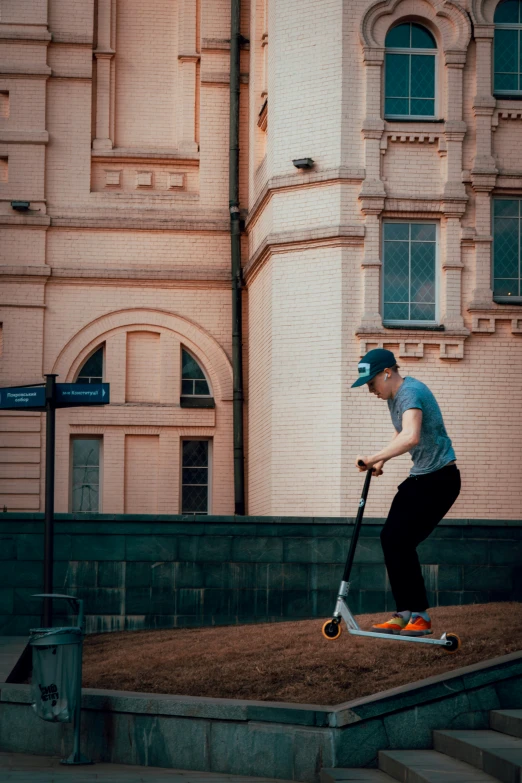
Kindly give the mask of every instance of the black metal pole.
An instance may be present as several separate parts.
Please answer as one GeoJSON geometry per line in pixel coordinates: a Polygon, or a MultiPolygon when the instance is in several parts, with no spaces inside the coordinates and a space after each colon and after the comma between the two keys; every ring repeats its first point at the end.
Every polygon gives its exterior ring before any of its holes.
{"type": "Polygon", "coordinates": [[[241,240],[239,197],[239,111],[240,89],[240,0],[231,0],[230,77],[229,196],[231,246],[232,306],[232,354],[233,376],[233,423],[235,515],[245,515],[244,458],[243,411],[242,344],[242,309],[241,240]]]}
{"type": "MultiPolygon", "coordinates": [[[[53,593],[53,573],[54,553],[53,549],[54,539],[54,496],[55,474],[55,420],[56,408],[55,404],[56,374],[46,374],[46,461],[45,484],[45,514],[44,537],[44,586],[43,593],[53,593]]],[[[43,611],[43,627],[52,627],[52,599],[45,597],[43,611]]]]}

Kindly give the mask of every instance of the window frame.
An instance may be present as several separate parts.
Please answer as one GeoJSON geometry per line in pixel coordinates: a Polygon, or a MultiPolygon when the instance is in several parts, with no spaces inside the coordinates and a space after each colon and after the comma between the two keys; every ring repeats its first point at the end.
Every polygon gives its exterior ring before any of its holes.
{"type": "MultiPolygon", "coordinates": [[[[434,39],[437,45],[435,49],[389,47],[385,47],[384,51],[382,101],[382,115],[385,120],[395,121],[439,121],[439,48],[435,37],[432,31],[426,25],[419,22],[409,22],[405,21],[395,25],[391,25],[386,34],[387,35],[394,27],[398,27],[401,24],[417,24],[427,30],[434,39]],[[434,111],[433,115],[405,115],[387,114],[385,110],[386,104],[386,80],[387,54],[401,54],[429,56],[434,57],[434,111]]],[[[411,80],[411,58],[410,60],[410,82],[411,80]]],[[[407,98],[411,104],[411,93],[407,98]]]]}
{"type": "Polygon", "coordinates": [[[414,327],[417,329],[426,329],[431,331],[435,327],[440,326],[440,220],[432,219],[425,220],[421,219],[395,218],[384,218],[381,223],[381,256],[382,260],[380,288],[380,308],[383,326],[385,329],[389,326],[393,328],[402,327],[414,327]],[[405,320],[384,320],[384,283],[385,251],[384,226],[386,223],[427,224],[435,225],[436,230],[435,239],[435,320],[431,321],[405,320]]]}
{"type": "Polygon", "coordinates": [[[101,380],[95,382],[98,383],[103,383],[105,378],[106,368],[106,343],[104,342],[97,345],[83,360],[78,370],[75,375],[75,379],[72,383],[91,383],[91,378],[97,378],[100,376],[89,376],[89,381],[79,381],[78,378],[80,377],[82,369],[95,353],[97,353],[101,348],[102,352],[102,373],[101,380]]]}
{"type": "Polygon", "coordinates": [[[180,437],[180,441],[179,452],[180,456],[179,465],[179,514],[185,516],[198,516],[196,515],[209,516],[212,512],[212,486],[213,464],[213,437],[202,437],[195,435],[193,436],[184,436],[180,437]],[[208,442],[208,481],[207,512],[183,512],[183,443],[188,441],[203,441],[208,442]]]}
{"type": "MultiPolygon", "coordinates": [[[[207,373],[205,369],[202,365],[198,357],[184,345],[181,343],[180,358],[180,398],[184,398],[209,399],[209,398],[213,399],[213,390],[207,373]],[[183,351],[185,351],[197,364],[201,370],[207,383],[209,394],[183,394],[183,351]]],[[[194,379],[185,379],[189,381],[194,379]]]]}
{"type": "Polygon", "coordinates": [[[86,514],[103,513],[103,478],[104,440],[103,435],[96,434],[76,433],[70,436],[69,441],[69,504],[69,513],[80,514],[86,514]],[[78,440],[95,440],[100,442],[98,470],[99,472],[98,495],[98,509],[96,512],[92,511],[73,511],[74,454],[73,449],[73,442],[78,440]]]}
{"type": "MultiPolygon", "coordinates": [[[[493,50],[491,59],[492,81],[492,91],[494,97],[507,98],[518,100],[522,99],[522,21],[516,23],[494,22],[494,32],[492,44],[493,50]],[[518,31],[519,35],[518,70],[517,75],[520,89],[516,90],[497,90],[495,84],[495,75],[496,77],[495,64],[496,34],[497,29],[502,30],[511,30],[518,31]]],[[[502,3],[502,0],[495,6],[495,12],[502,3]]]]}
{"type": "Polygon", "coordinates": [[[516,197],[505,194],[491,197],[491,235],[493,238],[491,251],[490,278],[490,282],[493,301],[501,305],[507,305],[515,303],[516,307],[522,305],[522,196],[516,197]],[[519,225],[518,248],[519,288],[520,294],[516,296],[509,296],[495,295],[494,285],[495,283],[495,225],[494,202],[503,200],[519,201],[519,213],[518,217],[519,225]]]}

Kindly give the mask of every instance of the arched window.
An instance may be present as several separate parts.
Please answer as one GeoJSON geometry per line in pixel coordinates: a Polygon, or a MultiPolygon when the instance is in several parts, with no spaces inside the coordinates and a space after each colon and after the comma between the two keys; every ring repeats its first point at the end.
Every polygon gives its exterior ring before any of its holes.
{"type": "Polygon", "coordinates": [[[79,371],[75,382],[84,384],[89,383],[103,383],[103,368],[104,346],[102,345],[87,359],[79,371]]]}
{"type": "Polygon", "coordinates": [[[522,0],[503,0],[496,8],[494,16],[495,29],[494,34],[494,90],[495,94],[512,95],[522,95],[522,63],[521,59],[522,51],[521,46],[522,24],[522,0]]]}
{"type": "Polygon", "coordinates": [[[182,348],[182,385],[181,392],[182,396],[210,396],[209,385],[204,372],[194,357],[182,348]]]}
{"type": "Polygon", "coordinates": [[[415,23],[403,23],[389,30],[385,40],[385,101],[384,112],[386,118],[395,119],[413,118],[418,119],[435,117],[435,77],[436,43],[431,33],[424,27],[415,23]]]}

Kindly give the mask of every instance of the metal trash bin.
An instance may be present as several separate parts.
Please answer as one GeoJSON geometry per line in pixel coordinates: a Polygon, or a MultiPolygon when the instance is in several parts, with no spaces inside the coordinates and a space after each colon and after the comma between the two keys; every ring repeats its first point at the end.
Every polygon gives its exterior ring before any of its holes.
{"type": "Polygon", "coordinates": [[[31,629],[30,644],[32,648],[33,671],[32,676],[32,706],[38,716],[44,720],[56,722],[73,722],[77,699],[77,675],[83,635],[80,627],[64,627],[62,628],[31,629]]]}
{"type": "Polygon", "coordinates": [[[74,597],[60,594],[39,594],[32,597],[67,600],[78,613],[78,626],[31,629],[29,642],[32,649],[33,668],[32,679],[32,706],[39,718],[53,722],[74,722],[74,752],[66,759],[61,760],[63,764],[91,764],[91,760],[80,754],[81,693],[82,677],[82,649],[84,633],[84,622],[83,601],[74,597]]]}

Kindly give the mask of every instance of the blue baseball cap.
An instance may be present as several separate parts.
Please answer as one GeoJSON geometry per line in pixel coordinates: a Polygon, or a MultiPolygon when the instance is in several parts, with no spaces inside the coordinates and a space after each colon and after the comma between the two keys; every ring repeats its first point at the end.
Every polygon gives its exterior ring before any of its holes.
{"type": "Polygon", "coordinates": [[[369,382],[379,373],[385,369],[394,367],[397,363],[394,354],[389,350],[377,348],[369,351],[361,360],[358,365],[359,375],[358,379],[353,383],[351,388],[360,386],[369,382]]]}

